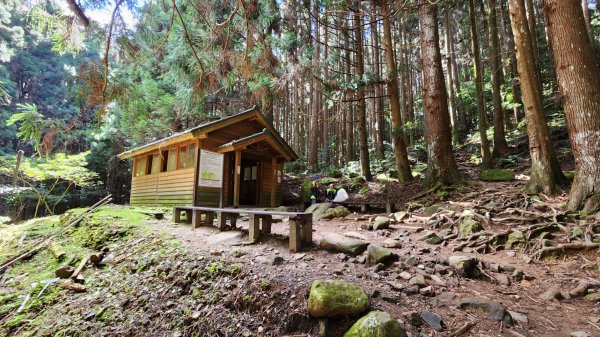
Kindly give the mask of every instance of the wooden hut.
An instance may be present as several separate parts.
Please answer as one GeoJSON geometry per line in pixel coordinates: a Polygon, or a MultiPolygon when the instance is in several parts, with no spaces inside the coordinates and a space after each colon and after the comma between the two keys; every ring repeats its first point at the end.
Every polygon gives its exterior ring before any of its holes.
{"type": "Polygon", "coordinates": [[[297,155],[274,128],[254,107],[249,110],[192,128],[120,154],[119,159],[133,159],[132,182],[130,204],[150,206],[199,206],[236,207],[240,206],[259,207],[275,207],[281,205],[281,186],[283,163],[298,159],[297,155]]]}

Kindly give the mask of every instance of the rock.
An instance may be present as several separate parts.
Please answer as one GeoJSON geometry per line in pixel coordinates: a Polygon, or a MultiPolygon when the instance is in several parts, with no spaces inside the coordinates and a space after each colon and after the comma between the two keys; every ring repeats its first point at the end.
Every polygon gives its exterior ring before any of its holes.
{"type": "Polygon", "coordinates": [[[520,248],[524,248],[526,243],[526,241],[522,232],[520,231],[514,231],[509,234],[508,235],[507,240],[505,246],[506,249],[520,248]]]}
{"type": "Polygon", "coordinates": [[[501,285],[508,286],[511,284],[509,278],[504,274],[495,274],[493,276],[497,282],[501,285]]]}
{"type": "Polygon", "coordinates": [[[404,286],[402,283],[398,282],[388,281],[388,283],[392,289],[400,291],[401,290],[405,287],[404,286]]]}
{"type": "Polygon", "coordinates": [[[409,273],[405,271],[404,271],[399,274],[399,277],[405,280],[410,280],[412,277],[413,276],[409,273]]]}
{"type": "Polygon", "coordinates": [[[512,276],[515,280],[520,281],[522,280],[524,276],[524,272],[520,269],[516,269],[512,274],[512,276]]]}
{"type": "Polygon", "coordinates": [[[427,207],[423,210],[422,215],[425,216],[430,216],[436,213],[441,207],[442,206],[438,204],[434,204],[432,205],[427,207]]]}
{"type": "MultiPolygon", "coordinates": [[[[335,207],[328,208],[321,217],[321,219],[327,219],[342,218],[347,216],[351,213],[350,212],[346,207],[342,206],[339,206],[335,207]]],[[[314,215],[313,213],[313,217],[314,219],[314,215]]]]}
{"type": "Polygon", "coordinates": [[[480,180],[488,182],[502,182],[511,181],[515,179],[515,174],[513,170],[509,169],[487,169],[482,171],[479,175],[480,180]]]}
{"type": "Polygon", "coordinates": [[[391,262],[396,259],[397,259],[397,255],[393,253],[389,250],[385,248],[372,244],[370,244],[367,249],[368,254],[367,259],[368,263],[372,265],[380,263],[387,264],[391,262]]]}
{"type": "Polygon", "coordinates": [[[563,294],[557,289],[555,288],[551,288],[539,296],[539,298],[545,301],[557,300],[561,300],[565,298],[564,297],[563,294]]]}
{"type": "Polygon", "coordinates": [[[583,280],[580,280],[577,286],[569,291],[569,296],[573,298],[573,297],[577,297],[585,295],[590,285],[589,283],[583,280]]]}
{"type": "Polygon", "coordinates": [[[320,220],[324,215],[327,210],[332,207],[332,203],[316,203],[306,208],[305,212],[314,214],[313,215],[313,220],[320,220]]]}
{"type": "Polygon", "coordinates": [[[460,299],[455,302],[455,306],[463,310],[470,312],[476,312],[486,314],[488,318],[497,321],[502,321],[506,323],[511,323],[511,319],[504,308],[500,303],[485,299],[476,297],[471,297],[467,298],[460,299]]]}
{"type": "Polygon", "coordinates": [[[499,266],[499,270],[502,271],[511,273],[515,271],[516,269],[517,268],[513,265],[509,263],[501,263],[499,266]]]}
{"type": "Polygon", "coordinates": [[[477,260],[475,257],[465,256],[450,256],[448,259],[449,264],[451,265],[460,276],[469,277],[474,277],[476,273],[477,267],[477,260]]]}
{"type": "Polygon", "coordinates": [[[275,256],[277,257],[274,257],[272,261],[272,265],[280,265],[284,263],[284,258],[280,256],[275,256]]]}
{"type": "Polygon", "coordinates": [[[320,241],[320,247],[323,249],[336,252],[340,252],[355,256],[365,251],[369,243],[366,241],[355,239],[349,238],[336,234],[332,234],[327,236],[320,241]]]}
{"type": "Polygon", "coordinates": [[[459,236],[464,238],[469,236],[477,232],[479,232],[483,230],[483,228],[479,222],[470,217],[465,217],[459,224],[459,236]]]}
{"type": "Polygon", "coordinates": [[[360,227],[361,229],[370,231],[373,230],[373,225],[369,223],[364,223],[360,225],[360,227]]]}
{"type": "Polygon", "coordinates": [[[417,239],[420,241],[425,241],[426,243],[433,244],[439,244],[444,241],[443,240],[442,238],[438,236],[435,232],[431,231],[430,231],[417,239]]]}
{"type": "Polygon", "coordinates": [[[422,313],[421,311],[420,317],[424,322],[434,330],[437,331],[442,331],[443,329],[443,323],[441,318],[436,314],[432,312],[427,311],[423,311],[422,313]]]}
{"type": "Polygon", "coordinates": [[[389,229],[390,221],[390,220],[388,217],[378,216],[374,219],[373,228],[374,230],[387,229],[389,229]]]}
{"type": "Polygon", "coordinates": [[[211,250],[210,253],[210,255],[215,256],[220,256],[222,255],[222,251],[216,250],[211,250]]]}
{"type": "Polygon", "coordinates": [[[418,274],[410,279],[409,283],[412,285],[415,285],[420,287],[420,288],[428,286],[424,276],[420,274],[418,274]]]}
{"type": "Polygon", "coordinates": [[[398,301],[398,296],[394,295],[396,294],[384,293],[386,294],[382,294],[381,299],[387,302],[393,303],[397,303],[398,301]]]}
{"type": "Polygon", "coordinates": [[[570,336],[575,337],[589,337],[589,334],[587,332],[583,331],[575,331],[570,334],[570,336]]]}
{"type": "Polygon", "coordinates": [[[400,241],[389,238],[385,240],[384,239],[383,245],[384,247],[389,248],[398,248],[396,249],[402,248],[402,244],[400,241]]]}
{"type": "Polygon", "coordinates": [[[349,232],[345,232],[343,235],[350,238],[361,240],[368,241],[368,238],[364,235],[360,233],[351,231],[349,232]]]}
{"type": "Polygon", "coordinates": [[[435,296],[435,292],[432,286],[426,286],[428,287],[421,288],[419,291],[420,294],[424,296],[435,296]]]}
{"type": "Polygon", "coordinates": [[[73,273],[74,272],[74,268],[71,266],[64,266],[66,267],[61,267],[55,270],[55,274],[58,278],[65,279],[69,278],[73,273]]]}
{"type": "Polygon", "coordinates": [[[370,306],[369,298],[365,291],[359,287],[351,283],[340,280],[315,280],[312,284],[308,301],[308,310],[311,316],[318,318],[337,317],[347,316],[354,317],[358,316],[367,311],[370,306]]]}
{"type": "Polygon", "coordinates": [[[387,313],[380,311],[372,311],[357,321],[343,336],[346,337],[401,337],[405,337],[406,333],[396,320],[387,313]]]}
{"type": "Polygon", "coordinates": [[[591,293],[585,296],[584,299],[584,300],[592,302],[600,302],[600,292],[594,292],[596,293],[591,293]]]}
{"type": "Polygon", "coordinates": [[[398,211],[393,214],[394,219],[399,222],[407,218],[408,218],[408,213],[404,211],[398,211]]]}
{"type": "Polygon", "coordinates": [[[411,285],[403,289],[405,294],[411,295],[419,293],[420,287],[416,285],[411,285]]]}
{"type": "Polygon", "coordinates": [[[416,266],[419,262],[419,261],[418,257],[412,256],[408,258],[404,261],[404,264],[407,266],[416,266]]]}
{"type": "Polygon", "coordinates": [[[441,286],[446,286],[445,282],[438,276],[434,274],[430,274],[429,276],[433,282],[434,281],[437,284],[441,286]]]}
{"type": "Polygon", "coordinates": [[[523,314],[515,311],[507,310],[508,313],[514,321],[515,321],[527,324],[528,322],[528,317],[523,314]]]}

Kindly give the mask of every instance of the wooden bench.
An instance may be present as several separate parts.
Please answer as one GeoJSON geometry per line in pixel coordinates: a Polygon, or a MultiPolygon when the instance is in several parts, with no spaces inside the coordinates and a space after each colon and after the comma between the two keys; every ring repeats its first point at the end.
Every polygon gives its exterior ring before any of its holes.
{"type": "Polygon", "coordinates": [[[369,208],[369,206],[384,206],[386,210],[386,213],[392,213],[394,209],[393,204],[388,200],[381,202],[356,201],[351,201],[337,202],[333,204],[345,205],[360,206],[361,212],[366,212],[369,208]]]}
{"type": "Polygon", "coordinates": [[[192,206],[175,206],[173,209],[173,221],[179,224],[180,220],[181,212],[186,212],[187,221],[191,223],[193,228],[199,227],[201,223],[201,215],[205,213],[206,219],[206,223],[212,224],[215,212],[217,215],[217,221],[219,230],[225,230],[227,218],[230,220],[231,226],[235,228],[236,220],[242,214],[250,214],[249,225],[249,239],[253,241],[258,240],[261,234],[271,234],[272,216],[290,216],[289,227],[289,247],[291,252],[296,252],[301,250],[303,243],[308,244],[312,244],[312,213],[300,212],[287,212],[232,208],[223,208],[192,206]]]}

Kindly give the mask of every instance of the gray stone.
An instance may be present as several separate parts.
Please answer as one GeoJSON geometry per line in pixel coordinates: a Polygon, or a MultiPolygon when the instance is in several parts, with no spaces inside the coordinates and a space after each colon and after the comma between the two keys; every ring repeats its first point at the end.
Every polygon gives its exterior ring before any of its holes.
{"type": "Polygon", "coordinates": [[[405,337],[406,333],[397,321],[392,316],[385,312],[379,311],[371,311],[371,312],[357,321],[342,337],[364,337],[368,336],[387,337],[405,337]]]}
{"type": "Polygon", "coordinates": [[[373,225],[369,223],[364,223],[360,225],[360,228],[364,230],[369,230],[367,231],[373,230],[373,225]]]}
{"type": "Polygon", "coordinates": [[[349,238],[339,235],[333,234],[327,236],[320,241],[320,247],[323,249],[335,252],[339,252],[348,254],[354,256],[358,255],[366,250],[369,243],[366,241],[349,238]]]}
{"type": "Polygon", "coordinates": [[[351,283],[340,280],[317,280],[312,284],[308,301],[308,312],[314,317],[319,318],[348,316],[355,317],[367,311],[370,306],[369,298],[365,291],[359,287],[351,283]]]}
{"type": "Polygon", "coordinates": [[[416,285],[411,285],[409,286],[404,288],[403,292],[409,295],[413,295],[419,293],[420,287],[416,285]]]}
{"type": "Polygon", "coordinates": [[[459,224],[459,235],[462,237],[467,237],[477,232],[479,232],[483,230],[483,228],[479,222],[470,217],[465,217],[459,224]]]}
{"type": "Polygon", "coordinates": [[[510,272],[508,273],[515,271],[516,269],[517,268],[513,265],[509,263],[501,263],[499,267],[499,270],[501,271],[510,272]]]}
{"type": "Polygon", "coordinates": [[[515,311],[507,310],[508,313],[514,321],[515,321],[527,324],[528,322],[528,320],[527,316],[521,313],[515,311]]]}
{"type": "Polygon", "coordinates": [[[426,286],[428,287],[421,288],[419,291],[420,294],[424,296],[435,296],[435,292],[432,286],[426,286]]]}
{"type": "Polygon", "coordinates": [[[407,218],[408,218],[408,213],[404,211],[398,211],[393,214],[394,219],[399,222],[407,218]]]}
{"type": "Polygon", "coordinates": [[[387,301],[385,302],[396,303],[398,302],[398,296],[394,295],[396,294],[385,293],[381,295],[382,300],[387,301]]]}
{"type": "Polygon", "coordinates": [[[360,233],[352,231],[348,232],[345,232],[343,235],[350,238],[361,240],[368,241],[368,238],[364,235],[360,233]]]}
{"type": "Polygon", "coordinates": [[[383,245],[384,247],[389,248],[402,248],[402,244],[400,241],[389,238],[385,240],[384,239],[383,245]]]}
{"type": "Polygon", "coordinates": [[[405,271],[404,271],[399,274],[399,277],[405,280],[410,280],[412,277],[413,276],[409,273],[405,271]]]}
{"type": "Polygon", "coordinates": [[[584,299],[584,300],[592,302],[600,302],[600,292],[594,292],[596,293],[591,293],[585,296],[584,299]]]}
{"type": "Polygon", "coordinates": [[[588,337],[590,336],[587,332],[583,331],[575,331],[570,334],[570,336],[575,337],[588,337]]]}
{"type": "Polygon", "coordinates": [[[409,283],[412,285],[415,285],[420,287],[420,288],[428,286],[424,276],[419,274],[410,279],[409,283]]]}
{"type": "Polygon", "coordinates": [[[539,298],[545,301],[557,300],[561,300],[565,298],[564,297],[562,293],[556,288],[550,288],[550,289],[540,295],[539,298]]]}
{"type": "Polygon", "coordinates": [[[520,281],[522,280],[524,276],[524,272],[520,269],[516,269],[512,274],[512,276],[515,280],[520,281]]]}
{"type": "Polygon", "coordinates": [[[408,258],[404,261],[404,264],[407,266],[416,266],[419,262],[419,258],[414,256],[412,256],[408,258]]]}
{"type": "Polygon", "coordinates": [[[420,241],[425,241],[426,243],[433,244],[439,244],[443,242],[443,239],[437,235],[438,234],[432,231],[429,231],[418,239],[420,241]]]}
{"type": "Polygon", "coordinates": [[[316,220],[320,220],[324,216],[326,211],[333,206],[332,205],[331,203],[316,203],[306,208],[305,212],[314,214],[313,215],[313,219],[316,220]]]}
{"type": "Polygon", "coordinates": [[[272,265],[279,265],[283,264],[285,260],[284,259],[284,258],[280,256],[275,256],[277,257],[274,257],[272,261],[272,265]]]}
{"type": "Polygon", "coordinates": [[[470,298],[465,298],[455,301],[455,306],[463,310],[470,312],[475,312],[485,314],[489,319],[497,321],[502,321],[506,323],[511,323],[510,315],[508,315],[504,307],[500,303],[485,299],[476,297],[468,297],[470,298]]]}
{"type": "Polygon", "coordinates": [[[451,265],[460,276],[469,277],[474,277],[476,273],[477,265],[477,260],[475,257],[467,256],[450,256],[448,259],[449,264],[451,265]]]}
{"type": "Polygon", "coordinates": [[[384,264],[388,264],[394,260],[397,259],[397,255],[396,255],[389,250],[385,248],[372,244],[370,244],[367,249],[367,261],[372,265],[380,263],[384,264]]]}
{"type": "Polygon", "coordinates": [[[504,274],[496,274],[492,277],[494,277],[498,283],[505,286],[509,286],[511,284],[509,278],[504,274]]]}
{"type": "Polygon", "coordinates": [[[436,314],[432,312],[427,311],[423,311],[422,313],[421,311],[420,317],[424,322],[434,330],[437,331],[442,331],[443,329],[443,322],[441,318],[436,314]]]}
{"type": "Polygon", "coordinates": [[[373,229],[375,230],[388,229],[390,224],[390,219],[386,217],[381,216],[377,216],[374,220],[373,225],[373,229]]]}

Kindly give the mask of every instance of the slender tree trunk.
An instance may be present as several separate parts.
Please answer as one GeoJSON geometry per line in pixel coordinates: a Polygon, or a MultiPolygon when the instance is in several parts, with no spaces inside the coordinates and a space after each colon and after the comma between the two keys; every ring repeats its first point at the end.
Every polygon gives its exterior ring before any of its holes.
{"type": "Polygon", "coordinates": [[[446,54],[445,57],[447,74],[446,75],[446,88],[448,91],[448,103],[450,114],[452,130],[452,137],[454,145],[459,143],[459,131],[457,107],[455,100],[454,90],[452,80],[452,64],[451,60],[452,56],[451,47],[450,47],[453,42],[452,39],[452,33],[450,17],[450,12],[448,8],[445,15],[445,50],[446,54]]]}
{"type": "MultiPolygon", "coordinates": [[[[324,166],[326,167],[330,166],[331,162],[330,157],[330,148],[331,142],[330,127],[329,122],[330,114],[329,109],[327,104],[320,104],[322,107],[322,134],[323,152],[324,166]]],[[[328,30],[329,20],[324,16],[325,23],[324,28],[324,57],[326,61],[329,57],[328,38],[328,30]]],[[[327,66],[324,67],[323,76],[325,81],[329,81],[329,71],[327,66]]],[[[319,95],[321,101],[322,99],[321,95],[319,95]]]]}
{"type": "MultiPolygon", "coordinates": [[[[359,145],[360,161],[362,174],[367,181],[372,181],[372,176],[370,170],[370,164],[368,148],[367,132],[366,128],[367,124],[366,117],[366,113],[365,90],[364,85],[361,85],[357,91],[357,95],[358,121],[359,119],[358,127],[359,145]]],[[[356,53],[357,75],[359,78],[363,78],[365,71],[364,64],[363,45],[364,41],[363,32],[363,22],[361,14],[358,8],[354,11],[355,35],[355,47],[356,53]]],[[[361,3],[356,0],[355,4],[359,5],[361,3]]]]}
{"type": "Polygon", "coordinates": [[[553,149],[543,110],[542,99],[538,84],[538,75],[534,61],[533,52],[525,11],[524,0],[509,0],[509,7],[511,18],[511,24],[516,47],[516,56],[525,113],[527,120],[531,161],[531,176],[526,189],[529,193],[540,193],[553,194],[560,190],[559,186],[565,179],[553,149]]]}
{"type": "MultiPolygon", "coordinates": [[[[312,88],[310,128],[309,132],[310,136],[309,153],[309,165],[311,173],[318,172],[319,168],[318,155],[318,143],[319,127],[318,122],[320,110],[319,101],[320,92],[318,88],[319,84],[318,79],[312,78],[312,88]]],[[[319,23],[317,19],[314,19],[313,24],[314,44],[313,67],[313,71],[317,71],[319,67],[320,52],[319,33],[319,23]]],[[[313,16],[318,19],[319,16],[319,9],[316,0],[313,2],[313,16]]],[[[319,74],[315,74],[313,76],[319,76],[319,74]]]]}
{"type": "MultiPolygon", "coordinates": [[[[581,6],[583,11],[583,15],[585,22],[587,32],[592,45],[594,48],[595,43],[591,25],[590,13],[589,11],[588,0],[581,0],[581,6]]],[[[598,6],[598,2],[596,2],[596,6],[598,6]]]]}
{"type": "MultiPolygon", "coordinates": [[[[354,140],[353,135],[354,115],[353,104],[349,102],[346,108],[346,139],[345,137],[346,144],[345,161],[347,163],[354,160],[354,140]]],[[[347,30],[342,33],[344,33],[345,59],[345,65],[346,81],[349,82],[351,78],[351,59],[350,54],[349,31],[347,30]]],[[[354,95],[347,92],[346,91],[345,96],[347,101],[353,98],[354,95]]]]}
{"type": "Polygon", "coordinates": [[[469,12],[471,35],[471,47],[473,55],[473,60],[475,67],[475,77],[478,115],[479,133],[481,140],[481,147],[482,163],[484,167],[490,167],[492,164],[492,158],[487,137],[487,120],[485,106],[483,87],[483,74],[477,29],[474,4],[474,0],[469,0],[469,12]]]}
{"type": "Polygon", "coordinates": [[[575,181],[572,186],[569,198],[568,208],[573,211],[582,209],[586,212],[594,212],[600,209],[600,67],[595,56],[593,45],[587,34],[586,21],[578,0],[544,0],[546,14],[548,19],[550,34],[554,48],[554,59],[559,87],[561,94],[568,130],[576,165],[575,181]]]}
{"type": "MultiPolygon", "coordinates": [[[[380,159],[384,158],[384,135],[383,100],[382,96],[383,94],[381,85],[377,84],[375,87],[374,110],[375,124],[375,149],[376,154],[380,159]]],[[[381,78],[382,71],[381,70],[381,62],[379,49],[380,47],[379,34],[377,26],[376,13],[373,12],[373,17],[371,27],[373,46],[373,60],[375,73],[378,78],[381,78]]],[[[375,12],[375,9],[372,10],[375,12]]],[[[375,8],[374,4],[373,8],[375,8]]]]}
{"type": "MultiPolygon", "coordinates": [[[[457,96],[460,94],[461,90],[460,83],[459,70],[456,58],[455,47],[454,42],[455,40],[452,34],[451,39],[450,47],[451,71],[452,81],[454,85],[454,90],[457,96]]],[[[466,110],[464,107],[460,98],[456,97],[457,118],[459,135],[459,142],[462,143],[467,135],[467,121],[466,110]]]]}
{"type": "Polygon", "coordinates": [[[444,78],[439,47],[439,35],[437,21],[437,8],[435,4],[431,4],[428,0],[419,0],[419,9],[421,56],[423,79],[423,99],[428,158],[428,162],[424,185],[430,187],[440,184],[449,185],[460,181],[460,174],[453,154],[451,131],[444,78]]]}
{"type": "Polygon", "coordinates": [[[503,80],[502,68],[500,61],[500,50],[499,35],[497,26],[496,5],[496,0],[488,0],[488,8],[489,12],[488,16],[489,32],[490,56],[492,84],[493,113],[494,127],[494,148],[493,153],[494,157],[501,157],[508,154],[509,148],[505,138],[504,119],[504,112],[502,106],[501,87],[503,80]]]}
{"type": "Polygon", "coordinates": [[[408,158],[401,117],[399,94],[398,73],[396,67],[393,47],[388,5],[387,1],[381,4],[383,20],[384,38],[384,44],[385,56],[388,70],[387,89],[391,113],[392,135],[396,165],[398,173],[398,180],[402,183],[412,180],[412,175],[408,158]]]}

